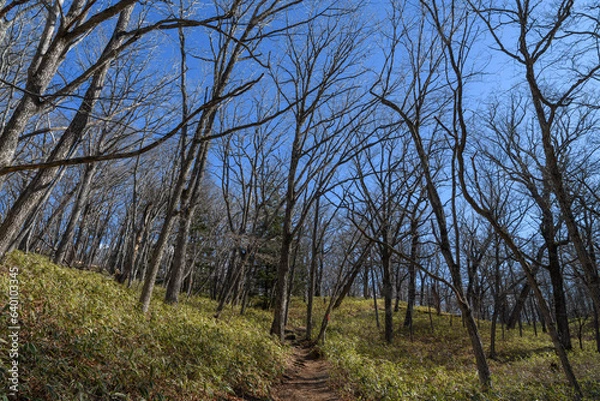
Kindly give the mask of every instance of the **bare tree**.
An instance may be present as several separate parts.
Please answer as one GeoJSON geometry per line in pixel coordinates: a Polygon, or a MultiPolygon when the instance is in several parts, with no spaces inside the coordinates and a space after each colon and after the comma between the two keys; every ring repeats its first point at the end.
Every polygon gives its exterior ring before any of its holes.
{"type": "Polygon", "coordinates": [[[393,285],[394,281],[393,264],[394,249],[407,240],[408,236],[411,232],[409,219],[421,186],[421,180],[418,163],[411,159],[412,150],[409,137],[393,138],[389,132],[384,132],[380,143],[365,151],[355,162],[357,182],[351,213],[354,224],[366,231],[369,238],[377,239],[377,250],[381,259],[385,316],[384,323],[386,341],[393,342],[393,285]]]}
{"type": "MultiPolygon", "coordinates": [[[[15,228],[20,227],[42,196],[44,188],[56,177],[57,168],[39,171],[28,186],[21,194],[5,217],[1,226],[0,243],[0,255],[4,255],[11,247],[18,232],[15,228]]],[[[92,79],[77,112],[52,152],[48,157],[50,160],[63,158],[71,153],[81,134],[87,125],[101,91],[111,63],[106,63],[92,75],[92,79]]],[[[29,116],[33,111],[33,98],[28,93],[15,111],[11,119],[6,126],[0,144],[0,163],[9,164],[14,152],[12,144],[22,130],[29,116]]],[[[102,52],[105,58],[108,54],[113,55],[123,42],[123,33],[127,29],[134,5],[128,5],[121,13],[111,38],[102,52]]],[[[45,81],[50,79],[43,74],[43,78],[39,88],[31,93],[40,93],[45,81]]]]}
{"type": "MultiPolygon", "coordinates": [[[[292,112],[293,116],[289,128],[291,140],[284,201],[284,214],[280,258],[278,267],[274,317],[270,332],[282,340],[288,308],[291,248],[295,237],[302,226],[314,203],[331,183],[338,166],[349,160],[349,154],[354,153],[359,145],[352,141],[351,134],[361,116],[360,89],[354,81],[359,75],[359,50],[364,34],[354,17],[354,9],[339,11],[331,17],[313,19],[297,31],[290,32],[285,39],[285,59],[281,61],[276,76],[278,92],[288,104],[293,104],[292,112]]],[[[318,10],[313,10],[318,15],[322,13],[318,10]]]]}
{"type": "MultiPolygon", "coordinates": [[[[143,311],[148,311],[155,282],[172,228],[176,220],[177,214],[181,213],[181,235],[177,248],[176,269],[181,269],[184,262],[187,237],[190,222],[196,208],[192,202],[205,173],[206,159],[210,140],[215,137],[212,132],[219,107],[227,100],[233,99],[248,91],[260,80],[260,76],[244,81],[235,80],[235,68],[245,54],[251,60],[257,61],[253,51],[256,41],[263,38],[263,28],[273,17],[298,4],[301,0],[285,1],[259,1],[244,3],[237,0],[226,6],[226,14],[236,16],[232,19],[220,21],[219,33],[212,45],[213,76],[208,100],[197,110],[202,110],[193,135],[182,159],[178,177],[174,187],[161,233],[152,254],[151,262],[140,298],[140,303],[143,311]]],[[[261,124],[257,122],[235,127],[221,127],[221,132],[215,136],[223,136],[234,131],[261,124]]],[[[179,292],[172,288],[171,296],[179,292]]]]}
{"type": "MultiPolygon", "coordinates": [[[[227,273],[219,297],[219,303],[215,316],[219,317],[225,305],[231,300],[242,297],[243,309],[251,280],[251,274],[256,260],[263,258],[262,249],[270,242],[274,241],[273,234],[268,228],[276,225],[281,211],[281,199],[279,195],[282,190],[283,175],[275,166],[277,165],[276,150],[281,144],[281,135],[277,122],[260,126],[220,139],[217,150],[221,165],[221,173],[219,177],[221,184],[221,191],[227,217],[227,225],[229,233],[230,253],[227,273]]],[[[261,109],[259,100],[256,109],[261,109]]]]}
{"type": "MultiPolygon", "coordinates": [[[[540,232],[542,236],[543,246],[538,252],[546,253],[546,263],[541,264],[550,274],[552,287],[556,322],[560,337],[565,349],[571,349],[570,335],[562,265],[559,256],[559,248],[568,244],[567,240],[559,237],[563,220],[561,216],[556,216],[558,207],[552,194],[549,182],[545,179],[547,170],[543,158],[536,149],[541,148],[535,132],[530,129],[533,125],[527,115],[528,101],[513,98],[510,106],[505,113],[499,110],[499,105],[492,108],[489,118],[489,127],[492,134],[485,139],[481,139],[482,144],[480,148],[481,155],[485,157],[519,186],[523,187],[539,210],[540,232]],[[485,141],[490,141],[490,145],[483,145],[485,141]]],[[[571,158],[566,153],[560,158],[565,161],[571,158]]]]}
{"type": "Polygon", "coordinates": [[[551,337],[567,378],[575,391],[576,398],[581,398],[581,390],[572,370],[571,366],[554,324],[554,320],[536,280],[531,267],[523,251],[517,244],[500,218],[502,211],[497,209],[496,198],[493,192],[491,197],[483,188],[490,187],[490,179],[485,177],[487,186],[483,186],[476,169],[470,171],[474,186],[477,190],[477,198],[472,196],[470,187],[467,182],[468,172],[465,162],[465,151],[470,130],[467,121],[464,95],[465,91],[464,87],[466,78],[464,69],[465,53],[455,50],[454,45],[458,37],[462,37],[467,31],[448,31],[441,16],[447,15],[453,17],[455,9],[451,8],[447,14],[435,4],[426,6],[436,26],[447,54],[447,60],[450,70],[451,77],[450,84],[453,91],[453,113],[454,117],[449,124],[445,124],[441,119],[437,119],[437,123],[454,141],[454,151],[458,173],[458,178],[463,195],[473,210],[485,218],[503,240],[521,266],[527,277],[528,281],[536,296],[539,305],[548,326],[551,337]]]}
{"type": "Polygon", "coordinates": [[[531,100],[545,159],[545,176],[560,208],[571,242],[574,247],[592,297],[596,306],[600,305],[600,279],[596,265],[587,248],[573,209],[574,193],[569,190],[569,175],[560,160],[560,147],[567,145],[580,135],[581,122],[570,124],[565,120],[573,106],[580,108],[590,108],[585,99],[585,90],[600,74],[600,56],[596,50],[600,39],[596,30],[598,18],[590,14],[593,9],[584,4],[578,7],[573,0],[561,1],[550,9],[527,1],[515,0],[513,4],[503,8],[491,7],[484,3],[474,3],[474,8],[487,27],[500,51],[518,64],[521,68],[531,100]],[[511,43],[501,37],[500,28],[513,29],[517,37],[516,43],[511,43]],[[565,138],[567,143],[557,142],[557,136],[565,138]]]}
{"type": "MultiPolygon", "coordinates": [[[[454,229],[454,246],[453,244],[445,206],[440,195],[440,184],[435,180],[425,139],[426,124],[431,122],[440,111],[437,107],[443,106],[445,101],[442,91],[445,87],[442,80],[443,72],[440,68],[443,60],[452,67],[457,67],[457,72],[461,74],[465,62],[466,50],[473,40],[472,33],[474,27],[465,10],[453,2],[447,4],[440,2],[421,2],[422,9],[410,10],[393,3],[391,49],[387,56],[387,65],[382,75],[381,93],[373,92],[378,99],[397,114],[411,136],[417,153],[424,178],[427,196],[435,218],[439,247],[450,273],[452,288],[463,317],[475,356],[480,383],[485,390],[491,387],[491,375],[473,312],[463,288],[456,202],[457,188],[455,169],[455,152],[452,159],[451,184],[452,195],[449,212],[454,229]],[[401,49],[405,49],[409,62],[408,66],[410,73],[396,84],[393,80],[393,75],[397,54],[401,49]],[[395,102],[389,96],[402,89],[403,101],[395,102]],[[410,15],[414,15],[414,22],[408,22],[410,15]],[[397,88],[401,84],[405,85],[397,88]]],[[[456,91],[449,82],[448,87],[451,91],[456,91]]]]}

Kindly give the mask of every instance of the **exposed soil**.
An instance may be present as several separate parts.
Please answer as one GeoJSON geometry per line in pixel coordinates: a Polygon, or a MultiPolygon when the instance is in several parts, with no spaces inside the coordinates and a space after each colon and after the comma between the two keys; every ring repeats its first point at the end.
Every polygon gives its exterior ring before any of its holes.
{"type": "MultiPolygon", "coordinates": [[[[294,343],[293,355],[283,376],[281,383],[272,388],[271,394],[274,401],[341,401],[342,399],[333,390],[330,385],[329,378],[330,365],[322,356],[318,350],[302,343],[294,343]]],[[[300,337],[301,333],[295,334],[300,337]]]]}

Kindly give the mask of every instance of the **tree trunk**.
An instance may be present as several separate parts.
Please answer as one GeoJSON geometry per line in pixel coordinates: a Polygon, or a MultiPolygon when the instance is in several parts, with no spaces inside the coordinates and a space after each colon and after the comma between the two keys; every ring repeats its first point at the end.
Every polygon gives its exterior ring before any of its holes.
{"type": "Polygon", "coordinates": [[[66,228],[62,238],[58,246],[54,259],[54,263],[59,264],[63,263],[69,247],[73,246],[73,240],[75,232],[75,228],[79,220],[82,211],[89,198],[91,183],[96,170],[96,164],[90,164],[85,166],[85,169],[79,186],[79,190],[66,228]]]}
{"type": "Polygon", "coordinates": [[[153,290],[163,256],[177,215],[183,212],[177,208],[185,208],[189,205],[182,204],[182,200],[184,196],[184,190],[188,176],[193,167],[197,173],[201,171],[205,162],[203,155],[205,148],[200,140],[206,133],[205,128],[211,125],[214,120],[215,110],[210,109],[202,114],[196,131],[195,138],[182,163],[170,200],[168,204],[164,222],[156,244],[151,257],[149,266],[147,267],[148,273],[145,278],[143,287],[139,302],[144,313],[148,311],[153,290]]]}
{"type": "Polygon", "coordinates": [[[394,312],[398,312],[400,309],[400,303],[402,299],[402,285],[406,276],[402,276],[401,273],[401,265],[399,262],[396,267],[395,278],[396,278],[395,283],[395,295],[394,312]]]}
{"type": "Polygon", "coordinates": [[[562,275],[560,262],[558,245],[556,242],[556,231],[553,214],[551,209],[550,190],[547,183],[544,182],[543,190],[541,195],[534,196],[542,212],[541,232],[544,239],[548,260],[547,268],[549,272],[551,280],[554,304],[556,323],[559,337],[565,349],[568,350],[572,349],[569,326],[566,298],[564,288],[564,281],[562,275]]]}
{"type": "Polygon", "coordinates": [[[535,61],[527,55],[526,64],[526,76],[536,113],[538,123],[540,128],[548,178],[550,182],[560,208],[569,235],[569,239],[575,248],[576,254],[584,273],[592,297],[595,303],[600,305],[600,279],[595,264],[588,251],[581,235],[572,207],[573,198],[565,185],[563,174],[553,143],[553,120],[555,116],[556,109],[551,110],[549,118],[546,114],[546,107],[543,100],[544,98],[538,85],[534,65],[535,61]]]}
{"type": "Polygon", "coordinates": [[[298,167],[302,153],[302,145],[303,133],[301,129],[303,121],[300,117],[296,123],[295,132],[286,184],[285,206],[279,262],[277,272],[277,281],[275,289],[275,305],[274,316],[270,330],[270,334],[275,336],[283,341],[288,308],[288,290],[290,270],[290,253],[293,239],[292,222],[294,210],[297,201],[296,196],[296,176],[298,167]]]}
{"type": "Polygon", "coordinates": [[[310,341],[312,339],[313,319],[313,304],[318,264],[319,250],[320,248],[319,241],[323,240],[319,238],[319,217],[320,209],[319,207],[320,201],[319,197],[315,202],[313,221],[311,245],[311,259],[309,271],[307,298],[306,333],[306,340],[310,341]]]}
{"type": "MultiPolygon", "coordinates": [[[[181,203],[183,192],[194,162],[194,168],[197,172],[192,174],[192,181],[203,174],[204,155],[207,145],[206,141],[213,128],[217,110],[222,100],[218,100],[223,94],[229,81],[235,65],[242,53],[247,48],[244,44],[248,39],[252,31],[262,20],[266,15],[261,14],[261,18],[256,18],[250,21],[241,32],[241,36],[235,40],[236,44],[232,49],[228,45],[233,38],[228,37],[223,47],[216,49],[218,54],[214,66],[213,83],[210,93],[210,99],[205,102],[206,107],[212,102],[211,106],[205,108],[197,124],[195,133],[185,157],[183,151],[180,171],[168,206],[165,220],[151,259],[141,296],[139,301],[142,311],[147,312],[148,310],[155,282],[176,215],[186,209],[189,205],[181,203]]],[[[241,3],[235,2],[229,11],[234,15],[241,3]]],[[[181,45],[180,50],[185,53],[185,49],[181,45]]]]}
{"type": "Polygon", "coordinates": [[[569,327],[569,323],[566,298],[564,288],[564,282],[560,266],[558,262],[558,252],[554,256],[549,259],[549,268],[553,294],[557,329],[560,340],[566,350],[571,350],[572,348],[571,337],[569,327]]]}
{"type": "Polygon", "coordinates": [[[132,231],[129,235],[125,237],[123,246],[124,252],[124,265],[120,270],[121,273],[116,277],[117,282],[123,284],[127,282],[129,286],[134,277],[135,267],[139,259],[140,251],[140,247],[145,236],[145,233],[148,229],[150,214],[150,210],[153,204],[149,203],[145,207],[139,228],[135,223],[136,218],[135,215],[136,211],[134,202],[131,209],[131,218],[132,222],[129,226],[129,230],[132,231]]]}
{"type": "MultiPolygon", "coordinates": [[[[37,217],[43,210],[55,187],[62,178],[66,170],[65,168],[61,168],[56,178],[51,185],[46,188],[43,195],[35,208],[30,214],[23,226],[21,232],[12,245],[20,244],[26,242],[24,245],[29,249],[31,237],[36,228],[35,221],[37,217]]],[[[54,220],[61,215],[63,210],[65,209],[75,192],[75,188],[67,193],[61,201],[58,207],[52,213],[44,227],[38,227],[38,240],[34,241],[34,244],[38,244],[38,241],[44,233],[48,231],[54,220]]],[[[12,250],[12,246],[8,248],[12,250]]]]}
{"type": "Polygon", "coordinates": [[[289,272],[287,294],[287,300],[285,304],[284,315],[284,323],[283,321],[284,328],[288,325],[289,312],[289,308],[295,279],[297,258],[298,253],[300,245],[300,234],[297,240],[296,245],[293,249],[290,266],[289,272]]]}
{"type": "Polygon", "coordinates": [[[379,315],[379,311],[377,301],[377,294],[375,282],[376,280],[374,269],[371,265],[371,276],[372,296],[373,302],[376,321],[376,325],[378,329],[381,327],[380,322],[379,315]]]}
{"type": "Polygon", "coordinates": [[[479,375],[479,380],[484,390],[486,390],[490,388],[492,384],[491,379],[491,375],[485,354],[478,328],[471,309],[467,303],[461,302],[459,300],[459,306],[463,315],[463,322],[465,323],[469,336],[475,357],[477,368],[479,375]]]}
{"type": "Polygon", "coordinates": [[[183,187],[183,181],[180,176],[180,179],[176,185],[173,196],[167,207],[166,216],[156,243],[152,252],[148,266],[145,266],[145,272],[144,283],[140,297],[139,302],[141,309],[144,313],[148,312],[153,291],[160,266],[163,258],[174,221],[176,213],[175,208],[179,201],[183,187]]]}
{"type": "Polygon", "coordinates": [[[509,317],[507,323],[507,329],[511,330],[515,328],[517,323],[524,308],[530,292],[530,287],[527,281],[523,286],[516,300],[515,304],[509,317]]]}
{"type": "Polygon", "coordinates": [[[593,305],[593,320],[595,337],[596,347],[596,352],[600,354],[600,322],[598,310],[598,306],[594,304],[593,305]]]}
{"type": "Polygon", "coordinates": [[[411,328],[413,323],[413,311],[416,299],[416,267],[414,263],[418,256],[418,246],[419,242],[418,227],[418,222],[415,217],[411,222],[411,251],[410,255],[411,259],[408,264],[409,281],[408,282],[407,307],[403,326],[405,327],[411,328]]]}
{"type": "Polygon", "coordinates": [[[97,227],[90,251],[85,260],[85,266],[89,268],[93,265],[97,255],[100,248],[100,245],[105,234],[108,226],[112,217],[112,207],[107,210],[106,216],[103,221],[101,225],[97,225],[97,227]]]}
{"type": "MultiPolygon", "coordinates": [[[[480,384],[485,391],[491,387],[491,376],[477,327],[470,307],[466,301],[465,295],[462,290],[463,282],[459,265],[454,259],[446,219],[445,211],[430,168],[429,158],[419,131],[418,118],[411,119],[400,107],[384,98],[380,98],[383,104],[397,112],[407,126],[415,146],[424,178],[426,191],[438,228],[439,244],[441,253],[450,271],[457,301],[463,314],[464,321],[467,326],[471,343],[475,356],[480,384]]],[[[454,187],[456,177],[452,177],[454,187]]],[[[457,155],[461,155],[459,151],[455,151],[457,155]]],[[[454,220],[454,224],[459,223],[454,220]]]]}
{"type": "Polygon", "coordinates": [[[333,309],[336,309],[340,307],[343,301],[348,294],[358,275],[362,269],[364,272],[365,268],[363,266],[364,257],[369,251],[365,250],[357,262],[353,266],[349,275],[341,290],[339,295],[338,295],[334,305],[333,304],[333,309]]]}
{"type": "MultiPolygon", "coordinates": [[[[44,189],[55,179],[60,167],[39,170],[33,179],[23,191],[7,215],[0,228],[0,258],[6,253],[24,222],[43,196],[44,189]]],[[[83,131],[87,126],[94,107],[103,87],[105,78],[112,63],[106,62],[93,76],[89,87],[86,91],[76,114],[52,151],[47,161],[63,159],[72,152],[74,147],[81,138],[83,131]]],[[[103,51],[104,56],[115,52],[125,37],[121,34],[126,30],[134,5],[129,5],[120,15],[112,37],[103,51]]],[[[38,90],[32,93],[40,93],[38,90]]]]}
{"type": "Polygon", "coordinates": [[[214,318],[219,318],[225,306],[232,296],[232,295],[239,286],[246,269],[249,257],[248,252],[242,252],[242,250],[237,250],[232,258],[231,266],[231,273],[229,282],[225,284],[214,318]],[[239,265],[236,261],[238,260],[235,255],[239,254],[239,265]]]}
{"type": "Polygon", "coordinates": [[[493,311],[491,325],[490,340],[490,344],[489,359],[496,359],[497,355],[496,348],[496,335],[498,315],[498,303],[494,301],[494,307],[493,311]]]}
{"type": "Polygon", "coordinates": [[[171,273],[165,296],[165,302],[173,304],[178,302],[183,276],[186,266],[186,258],[191,226],[194,218],[197,207],[197,200],[199,192],[204,177],[208,148],[208,143],[203,141],[199,154],[200,160],[197,161],[192,174],[193,178],[192,181],[182,196],[181,203],[183,211],[179,219],[179,231],[175,247],[175,251],[171,273]]]}
{"type": "Polygon", "coordinates": [[[183,273],[186,266],[186,260],[188,240],[192,221],[189,215],[189,207],[179,219],[179,228],[175,245],[173,263],[170,272],[165,297],[165,303],[174,304],[178,303],[180,289],[183,277],[183,273]]]}
{"type": "Polygon", "coordinates": [[[363,277],[362,275],[363,281],[362,285],[363,293],[363,298],[365,299],[369,299],[371,298],[370,291],[369,274],[368,273],[369,267],[365,266],[363,270],[363,277]]]}
{"type": "Polygon", "coordinates": [[[412,327],[413,321],[413,312],[415,304],[416,298],[416,269],[413,263],[408,263],[409,279],[408,284],[407,303],[407,307],[403,325],[405,328],[412,327]]]}
{"type": "Polygon", "coordinates": [[[284,230],[281,243],[279,264],[277,271],[277,281],[275,289],[275,307],[274,316],[270,331],[270,334],[275,335],[281,341],[283,341],[285,324],[285,314],[287,309],[288,295],[288,287],[290,264],[290,250],[293,236],[289,231],[290,221],[289,223],[287,218],[284,224],[284,230]]]}
{"type": "MultiPolygon", "coordinates": [[[[54,76],[64,56],[62,53],[66,50],[67,44],[65,40],[54,40],[54,46],[50,46],[58,28],[58,19],[62,12],[61,8],[62,2],[55,1],[46,8],[48,14],[38,47],[28,70],[28,77],[22,97],[4,128],[0,133],[0,168],[10,166],[12,162],[19,138],[30,119],[41,108],[39,95],[43,94],[54,76]]],[[[4,181],[4,177],[0,177],[0,187],[4,181]]],[[[0,245],[0,258],[3,254],[3,249],[0,245]]]]}
{"type": "Polygon", "coordinates": [[[387,245],[382,245],[382,257],[383,279],[384,312],[384,327],[385,339],[388,343],[392,343],[394,335],[393,328],[393,293],[392,272],[391,253],[387,247],[387,245]]]}

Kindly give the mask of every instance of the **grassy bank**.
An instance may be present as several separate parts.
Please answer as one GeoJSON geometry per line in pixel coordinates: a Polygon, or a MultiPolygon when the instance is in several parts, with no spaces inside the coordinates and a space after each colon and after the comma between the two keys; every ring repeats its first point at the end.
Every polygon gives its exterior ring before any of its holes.
{"type": "MultiPolygon", "coordinates": [[[[19,400],[211,400],[233,398],[231,394],[244,394],[259,398],[266,397],[270,383],[281,371],[286,350],[267,335],[270,316],[267,312],[251,310],[243,318],[228,312],[217,322],[212,316],[216,306],[213,302],[200,298],[193,298],[176,307],[165,305],[161,301],[164,293],[158,288],[149,316],[144,316],[137,308],[138,291],[117,284],[109,277],[96,273],[60,267],[39,256],[13,253],[0,268],[0,291],[3,295],[2,304],[6,303],[9,286],[9,268],[18,267],[20,314],[19,347],[19,400]]],[[[0,356],[0,381],[7,384],[10,362],[8,347],[9,308],[4,308],[0,330],[3,351],[0,356]]]]}
{"type": "MultiPolygon", "coordinates": [[[[4,294],[0,340],[0,381],[7,384],[10,371],[10,306],[5,304],[9,291],[10,269],[18,268],[19,326],[19,400],[235,400],[238,394],[254,400],[268,399],[269,387],[282,371],[287,350],[267,335],[272,313],[250,308],[244,317],[228,310],[218,322],[212,317],[216,304],[204,298],[192,298],[175,307],[162,304],[163,290],[157,289],[150,314],[145,316],[137,308],[138,290],[125,288],[103,274],[60,267],[39,256],[13,253],[0,268],[0,291],[4,294]]],[[[521,336],[519,330],[505,331],[499,326],[497,336],[497,357],[489,362],[493,377],[493,389],[485,394],[480,391],[470,344],[459,317],[446,314],[437,315],[426,308],[416,308],[413,336],[400,325],[405,314],[404,305],[395,313],[396,335],[393,345],[384,343],[382,329],[376,328],[372,300],[347,299],[332,315],[324,349],[333,366],[332,377],[337,388],[350,399],[370,401],[429,400],[570,400],[571,393],[547,335],[526,325],[521,336]]],[[[576,339],[570,357],[587,399],[600,399],[600,354],[596,353],[589,326],[584,333],[584,349],[580,351],[576,339]]],[[[290,315],[291,326],[304,326],[305,305],[301,299],[293,299],[290,315]]],[[[482,320],[480,330],[485,348],[489,350],[490,324],[482,320]]],[[[324,314],[325,302],[315,302],[317,325],[324,314]]],[[[1,386],[0,401],[6,394],[6,386],[1,386]]]]}
{"type": "MultiPolygon", "coordinates": [[[[384,344],[382,331],[376,328],[372,301],[347,299],[341,309],[333,315],[325,349],[335,368],[334,376],[340,388],[348,394],[362,400],[570,400],[572,395],[561,370],[559,362],[552,349],[549,337],[538,328],[539,334],[535,335],[532,327],[524,327],[523,337],[518,330],[504,331],[498,326],[496,349],[498,358],[488,360],[493,376],[493,389],[483,394],[479,388],[474,359],[466,332],[459,317],[443,314],[439,316],[425,308],[417,308],[412,339],[407,329],[400,328],[405,312],[404,307],[394,314],[397,331],[394,343],[390,345],[384,344]]],[[[589,329],[582,351],[578,349],[578,343],[574,338],[573,345],[577,348],[569,354],[577,376],[584,390],[586,399],[595,400],[600,399],[600,354],[594,352],[595,348],[589,329]]],[[[490,324],[482,321],[479,326],[485,348],[489,350],[490,324]]]]}

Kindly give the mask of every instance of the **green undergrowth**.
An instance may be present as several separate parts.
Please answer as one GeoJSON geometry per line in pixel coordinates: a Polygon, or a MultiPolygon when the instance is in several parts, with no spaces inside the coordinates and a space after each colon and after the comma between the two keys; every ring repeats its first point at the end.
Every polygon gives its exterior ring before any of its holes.
{"type": "MultiPolygon", "coordinates": [[[[533,328],[525,327],[522,337],[518,330],[504,331],[498,326],[496,347],[497,358],[488,360],[493,377],[493,389],[483,393],[478,382],[475,363],[466,331],[459,317],[446,314],[437,315],[426,308],[416,308],[413,337],[406,329],[401,327],[405,312],[404,307],[394,314],[396,333],[393,344],[384,343],[382,329],[377,329],[372,301],[347,299],[340,309],[333,313],[324,348],[334,367],[333,378],[339,388],[349,396],[361,400],[519,400],[572,400],[572,395],[548,336],[539,330],[538,336],[534,335],[533,328]]],[[[596,353],[590,331],[583,350],[575,349],[568,354],[587,399],[592,400],[600,399],[600,354],[596,353]]],[[[489,351],[490,323],[481,321],[479,326],[485,349],[489,351]]],[[[579,344],[573,338],[574,347],[579,344]]]]}
{"type": "MultiPolygon", "coordinates": [[[[18,266],[20,313],[19,350],[19,400],[208,400],[227,399],[233,394],[246,394],[258,399],[266,399],[271,381],[282,372],[287,351],[267,335],[270,316],[265,312],[250,309],[243,318],[227,311],[218,322],[212,316],[217,305],[207,299],[192,298],[175,307],[161,303],[165,292],[157,288],[149,315],[142,314],[137,307],[139,291],[118,284],[109,277],[97,273],[56,266],[43,257],[14,252],[0,268],[0,292],[8,295],[9,267],[18,266]]],[[[0,337],[3,351],[0,357],[0,380],[6,384],[11,361],[7,349],[9,309],[5,306],[0,327],[0,337]]]]}

